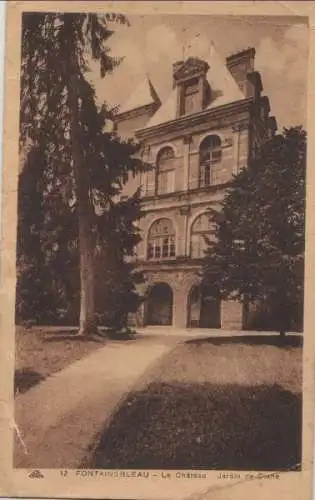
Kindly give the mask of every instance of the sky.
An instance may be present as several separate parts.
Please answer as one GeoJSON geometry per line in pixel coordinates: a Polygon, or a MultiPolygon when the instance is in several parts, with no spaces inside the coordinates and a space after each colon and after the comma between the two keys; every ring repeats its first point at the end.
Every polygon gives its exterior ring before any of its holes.
{"type": "Polygon", "coordinates": [[[112,75],[106,75],[104,79],[98,78],[98,67],[93,65],[91,73],[99,101],[107,101],[113,105],[123,104],[138,84],[148,75],[162,101],[166,99],[171,90],[172,80],[172,62],[191,56],[202,57],[209,53],[211,42],[222,59],[231,54],[249,47],[255,47],[256,51],[255,67],[261,74],[265,94],[270,98],[271,113],[276,116],[278,128],[300,125],[306,127],[306,106],[308,62],[308,46],[309,30],[305,18],[289,17],[228,16],[182,15],[149,15],[145,16],[128,16],[130,27],[111,23],[110,28],[115,30],[109,41],[112,55],[125,58],[119,67],[115,69],[112,75]]]}

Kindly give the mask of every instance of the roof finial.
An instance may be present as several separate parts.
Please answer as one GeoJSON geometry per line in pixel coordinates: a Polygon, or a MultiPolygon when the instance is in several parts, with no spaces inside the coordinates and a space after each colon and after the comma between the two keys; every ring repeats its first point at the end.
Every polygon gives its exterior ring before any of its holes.
{"type": "Polygon", "coordinates": [[[215,45],[212,39],[210,41],[210,56],[212,56],[214,52],[215,49],[215,45]]]}
{"type": "MultiPolygon", "coordinates": [[[[200,32],[197,33],[191,38],[189,42],[186,46],[186,49],[188,49],[192,47],[192,43],[195,39],[200,37],[200,32]]],[[[185,60],[185,54],[186,56],[185,49],[185,42],[183,45],[183,60],[185,60]]]]}
{"type": "MultiPolygon", "coordinates": [[[[185,48],[186,42],[187,41],[183,40],[182,45],[182,59],[184,62],[185,58],[185,48]]],[[[182,32],[183,34],[186,33],[187,29],[187,27],[186,27],[182,29],[182,32]]]]}

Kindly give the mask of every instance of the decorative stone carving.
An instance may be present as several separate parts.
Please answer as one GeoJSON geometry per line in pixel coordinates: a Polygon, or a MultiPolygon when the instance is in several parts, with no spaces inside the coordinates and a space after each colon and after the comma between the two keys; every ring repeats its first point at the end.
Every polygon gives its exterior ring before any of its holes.
{"type": "Polygon", "coordinates": [[[236,132],[248,129],[249,125],[248,122],[238,122],[233,124],[232,127],[233,132],[236,132]]]}
{"type": "Polygon", "coordinates": [[[233,145],[233,138],[231,135],[230,137],[226,137],[222,142],[222,147],[232,147],[233,145]]]}
{"type": "Polygon", "coordinates": [[[185,205],[181,207],[180,208],[179,210],[181,215],[189,215],[191,212],[191,206],[189,205],[185,205]]]}
{"type": "Polygon", "coordinates": [[[190,144],[192,139],[192,136],[190,135],[185,135],[183,138],[183,143],[186,144],[190,144]]]}
{"type": "Polygon", "coordinates": [[[174,79],[178,81],[186,79],[200,74],[204,74],[208,71],[209,67],[207,63],[198,58],[194,57],[190,57],[174,72],[174,79]]]}

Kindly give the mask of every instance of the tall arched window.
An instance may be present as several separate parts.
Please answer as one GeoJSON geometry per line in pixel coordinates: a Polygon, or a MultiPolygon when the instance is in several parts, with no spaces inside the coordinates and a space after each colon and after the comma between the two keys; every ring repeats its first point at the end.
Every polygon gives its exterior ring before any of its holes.
{"type": "Polygon", "coordinates": [[[148,246],[147,251],[148,259],[165,259],[175,257],[175,232],[172,221],[169,219],[164,218],[158,220],[153,223],[149,231],[148,238],[148,246]]]}
{"type": "Polygon", "coordinates": [[[221,148],[221,139],[216,135],[210,135],[205,138],[202,142],[200,146],[200,164],[199,187],[206,187],[216,183],[215,174],[214,170],[216,165],[221,162],[222,153],[221,148]]]}
{"type": "Polygon", "coordinates": [[[196,218],[192,225],[191,232],[191,258],[200,258],[204,257],[204,253],[208,246],[207,239],[214,241],[214,224],[211,222],[209,214],[203,213],[196,218]]]}
{"type": "Polygon", "coordinates": [[[168,146],[162,149],[159,153],[157,159],[157,194],[164,194],[169,193],[174,191],[175,181],[175,171],[174,152],[172,148],[168,146]]]}

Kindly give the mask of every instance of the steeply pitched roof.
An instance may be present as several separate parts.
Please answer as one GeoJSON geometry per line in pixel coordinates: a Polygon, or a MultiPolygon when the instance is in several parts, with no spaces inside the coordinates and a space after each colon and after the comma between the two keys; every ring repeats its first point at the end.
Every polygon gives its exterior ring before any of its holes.
{"type": "Polygon", "coordinates": [[[245,96],[234,79],[227,67],[224,60],[219,55],[213,47],[208,61],[210,68],[207,75],[207,79],[211,88],[212,98],[207,108],[209,109],[236,101],[245,99],[245,96]]]}
{"type": "Polygon", "coordinates": [[[159,98],[156,92],[150,79],[146,76],[144,80],[139,84],[131,94],[127,100],[119,109],[119,114],[123,113],[145,106],[152,104],[160,104],[159,98]]]}
{"type": "Polygon", "coordinates": [[[169,96],[166,100],[156,112],[148,121],[145,128],[147,128],[167,122],[176,119],[177,103],[177,90],[178,89],[174,88],[169,96]]]}
{"type": "MultiPolygon", "coordinates": [[[[246,99],[244,95],[226,66],[224,59],[223,61],[212,45],[209,56],[205,60],[209,67],[206,77],[211,88],[211,100],[206,109],[210,109],[240,100],[246,99]]],[[[175,87],[171,92],[169,96],[157,111],[150,119],[147,123],[145,128],[147,128],[173,120],[176,118],[177,97],[177,91],[175,87]]]]}

